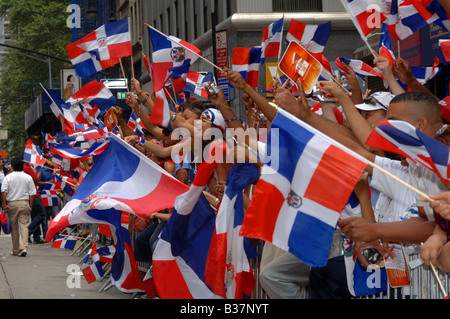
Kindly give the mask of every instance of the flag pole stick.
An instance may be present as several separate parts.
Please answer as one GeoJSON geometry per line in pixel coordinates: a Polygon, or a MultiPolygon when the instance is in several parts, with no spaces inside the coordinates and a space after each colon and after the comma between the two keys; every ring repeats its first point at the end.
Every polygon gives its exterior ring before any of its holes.
{"type": "Polygon", "coordinates": [[[379,170],[385,174],[389,176],[410,189],[428,200],[428,201],[433,202],[434,200],[432,199],[426,194],[412,186],[407,183],[399,178],[388,171],[384,169],[378,165],[370,161],[367,163],[374,168],[379,170]]]}
{"type": "Polygon", "coordinates": [[[130,56],[131,60],[131,66],[132,74],[132,78],[135,78],[134,64],[134,60],[133,55],[130,56]]]}
{"type": "Polygon", "coordinates": [[[400,40],[397,40],[398,52],[398,58],[401,58],[401,53],[400,44],[400,40]]]}
{"type": "MultiPolygon", "coordinates": [[[[434,265],[433,265],[430,260],[430,266],[431,268],[436,281],[437,281],[438,284],[443,295],[444,295],[445,299],[450,299],[446,292],[438,275],[434,265]]],[[[423,246],[423,243],[421,243],[421,246],[423,246]]]]}
{"type": "Polygon", "coordinates": [[[188,48],[180,44],[173,40],[165,34],[158,30],[146,23],[145,24],[146,26],[159,33],[165,37],[169,40],[173,42],[183,46],[183,47],[191,52],[199,58],[200,58],[206,62],[220,71],[223,72],[223,69],[219,67],[202,56],[188,48]]]}
{"type": "Polygon", "coordinates": [[[176,104],[172,96],[169,91],[168,91],[166,87],[164,87],[165,92],[168,94],[171,100],[174,104],[174,108],[176,104]]]}
{"type": "MultiPolygon", "coordinates": [[[[123,59],[119,58],[120,64],[121,69],[123,77],[124,77],[125,80],[126,78],[122,62],[122,60],[123,59]]],[[[131,92],[129,90],[128,84],[127,87],[127,92],[131,92]]]]}

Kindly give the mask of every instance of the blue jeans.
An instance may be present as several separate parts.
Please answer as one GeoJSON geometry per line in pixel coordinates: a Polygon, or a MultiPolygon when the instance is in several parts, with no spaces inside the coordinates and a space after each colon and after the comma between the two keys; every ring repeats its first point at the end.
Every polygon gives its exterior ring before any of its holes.
{"type": "Polygon", "coordinates": [[[44,239],[48,229],[48,225],[47,221],[45,208],[42,203],[41,199],[39,197],[35,197],[32,211],[31,212],[31,222],[28,227],[29,231],[29,235],[33,235],[34,240],[37,240],[41,234],[41,224],[42,226],[42,230],[44,239]]]}

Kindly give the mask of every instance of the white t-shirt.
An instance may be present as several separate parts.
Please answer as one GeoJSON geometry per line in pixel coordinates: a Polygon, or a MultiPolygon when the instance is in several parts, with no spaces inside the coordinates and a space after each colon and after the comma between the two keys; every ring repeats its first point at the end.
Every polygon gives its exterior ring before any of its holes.
{"type": "MultiPolygon", "coordinates": [[[[400,183],[378,169],[374,168],[370,184],[370,186],[376,189],[380,192],[379,198],[374,208],[375,218],[377,222],[395,222],[408,219],[412,217],[418,217],[418,212],[415,195],[415,192],[400,183]]],[[[411,179],[408,168],[407,166],[403,166],[400,161],[393,160],[386,158],[377,156],[374,163],[388,171],[405,182],[411,185],[411,179]]]]}
{"type": "MultiPolygon", "coordinates": [[[[426,194],[431,195],[443,192],[448,191],[447,187],[443,183],[437,174],[423,165],[421,164],[417,164],[408,159],[407,159],[409,166],[409,171],[411,178],[411,185],[426,194]]],[[[417,205],[423,207],[426,213],[428,220],[434,221],[433,209],[429,205],[429,203],[422,202],[421,197],[423,197],[415,192],[415,196],[417,205]]]]}
{"type": "Polygon", "coordinates": [[[27,174],[22,171],[18,172],[13,172],[5,176],[1,188],[1,192],[7,192],[6,198],[7,202],[22,200],[29,200],[29,196],[36,195],[36,188],[33,180],[31,176],[27,174]]]}

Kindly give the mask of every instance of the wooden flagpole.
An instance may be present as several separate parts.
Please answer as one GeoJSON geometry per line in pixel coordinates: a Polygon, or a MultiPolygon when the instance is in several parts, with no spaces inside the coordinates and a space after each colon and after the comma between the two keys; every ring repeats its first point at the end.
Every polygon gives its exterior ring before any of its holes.
{"type": "MultiPolygon", "coordinates": [[[[123,77],[124,77],[125,80],[126,78],[122,62],[122,60],[123,59],[119,58],[120,64],[121,69],[123,77]]],[[[129,93],[130,91],[128,85],[127,86],[127,92],[129,93]]]]}

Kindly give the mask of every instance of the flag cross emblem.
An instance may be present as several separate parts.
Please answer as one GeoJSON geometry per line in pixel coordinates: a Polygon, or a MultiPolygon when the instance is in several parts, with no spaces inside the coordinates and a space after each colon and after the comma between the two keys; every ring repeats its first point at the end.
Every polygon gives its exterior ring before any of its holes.
{"type": "Polygon", "coordinates": [[[175,62],[183,62],[185,59],[185,51],[183,47],[174,47],[171,51],[171,59],[175,62]]]}
{"type": "Polygon", "coordinates": [[[292,207],[297,209],[298,208],[302,205],[303,202],[301,197],[296,194],[293,190],[291,190],[287,198],[287,201],[288,205],[292,207]]]}
{"type": "Polygon", "coordinates": [[[100,49],[101,48],[107,47],[108,42],[106,37],[102,37],[98,39],[97,38],[97,42],[100,49]]]}

